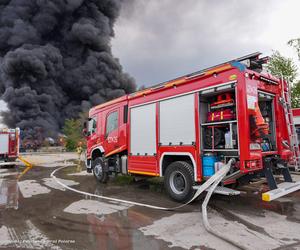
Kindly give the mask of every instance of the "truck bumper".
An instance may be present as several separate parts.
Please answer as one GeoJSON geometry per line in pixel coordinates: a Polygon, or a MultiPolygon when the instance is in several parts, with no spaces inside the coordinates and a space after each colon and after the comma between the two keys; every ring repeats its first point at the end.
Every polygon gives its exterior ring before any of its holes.
{"type": "Polygon", "coordinates": [[[87,159],[86,157],[85,163],[87,170],[88,173],[91,173],[92,172],[91,159],[87,159]]]}
{"type": "Polygon", "coordinates": [[[269,192],[263,193],[262,194],[262,200],[264,201],[268,201],[268,202],[276,199],[291,193],[296,191],[300,189],[300,181],[296,182],[285,182],[278,184],[278,188],[276,189],[270,190],[269,192]]]}

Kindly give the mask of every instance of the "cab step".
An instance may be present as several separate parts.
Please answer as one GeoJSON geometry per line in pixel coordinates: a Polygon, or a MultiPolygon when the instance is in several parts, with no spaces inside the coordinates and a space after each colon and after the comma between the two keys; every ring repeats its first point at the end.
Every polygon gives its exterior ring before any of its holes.
{"type": "MultiPolygon", "coordinates": [[[[224,195],[231,196],[236,195],[240,195],[240,191],[236,190],[221,186],[217,186],[214,191],[213,193],[224,195]]],[[[196,190],[200,188],[202,186],[198,185],[197,186],[193,186],[193,189],[197,189],[196,190]]],[[[205,191],[208,191],[212,188],[210,187],[205,191]]]]}
{"type": "Polygon", "coordinates": [[[271,201],[296,191],[299,190],[300,190],[300,181],[296,182],[285,182],[277,184],[277,188],[264,193],[262,193],[262,200],[265,201],[271,201]]]}

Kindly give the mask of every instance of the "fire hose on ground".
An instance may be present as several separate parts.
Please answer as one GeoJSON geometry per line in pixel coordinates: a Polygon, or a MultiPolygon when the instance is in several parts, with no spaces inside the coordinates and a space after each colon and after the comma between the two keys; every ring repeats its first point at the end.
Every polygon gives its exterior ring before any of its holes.
{"type": "Polygon", "coordinates": [[[22,162],[23,162],[26,167],[22,173],[18,176],[18,180],[31,169],[34,165],[28,161],[23,158],[19,156],[18,159],[22,162]]]}
{"type": "Polygon", "coordinates": [[[213,229],[210,225],[208,221],[207,212],[207,206],[212,194],[222,179],[226,176],[235,160],[232,159],[212,176],[203,184],[197,187],[197,190],[191,200],[179,206],[174,207],[170,208],[157,206],[131,201],[109,197],[101,195],[98,195],[82,191],[68,186],[60,181],[54,174],[63,169],[69,166],[64,166],[54,170],[50,176],[54,179],[56,183],[68,190],[80,194],[92,197],[98,198],[109,201],[117,202],[149,208],[168,211],[172,211],[183,207],[187,205],[196,199],[202,193],[206,190],[209,189],[204,201],[202,204],[202,213],[203,223],[205,228],[208,232],[240,249],[248,249],[248,248],[235,241],[231,239],[226,237],[219,232],[213,229]]]}

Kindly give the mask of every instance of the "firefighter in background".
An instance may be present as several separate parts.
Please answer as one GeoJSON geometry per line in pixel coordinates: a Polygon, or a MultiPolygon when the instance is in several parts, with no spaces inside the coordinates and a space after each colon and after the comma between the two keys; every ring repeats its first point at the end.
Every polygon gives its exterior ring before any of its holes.
{"type": "Polygon", "coordinates": [[[78,144],[76,150],[76,151],[78,155],[78,159],[80,162],[82,153],[83,152],[82,141],[78,142],[78,144]]]}

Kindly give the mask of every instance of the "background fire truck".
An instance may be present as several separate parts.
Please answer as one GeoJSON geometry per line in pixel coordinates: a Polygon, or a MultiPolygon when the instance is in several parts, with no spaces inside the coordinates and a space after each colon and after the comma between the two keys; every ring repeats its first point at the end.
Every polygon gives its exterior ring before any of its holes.
{"type": "Polygon", "coordinates": [[[0,129],[0,161],[5,162],[15,162],[19,155],[19,149],[20,131],[18,128],[14,129],[10,129],[4,128],[5,129],[0,129]]]}
{"type": "Polygon", "coordinates": [[[170,197],[178,201],[185,201],[190,199],[195,192],[193,187],[204,182],[213,175],[233,157],[236,161],[229,173],[223,181],[222,185],[245,183],[258,176],[265,176],[271,191],[263,195],[264,200],[272,200],[291,192],[300,189],[300,183],[294,183],[289,172],[289,166],[298,170],[299,162],[299,149],[294,125],[290,107],[290,99],[288,82],[278,79],[263,71],[263,65],[268,58],[260,58],[260,53],[253,54],[193,73],[111,101],[92,108],[89,113],[89,120],[86,125],[85,133],[87,140],[87,170],[93,172],[97,180],[101,182],[106,182],[110,173],[117,173],[148,176],[163,176],[166,190],[170,197]],[[273,173],[282,174],[285,182],[278,184],[275,180],[273,173]]]}
{"type": "Polygon", "coordinates": [[[294,122],[295,126],[298,139],[298,142],[300,142],[300,108],[294,108],[293,110],[292,108],[292,113],[294,118],[294,122]]]}

